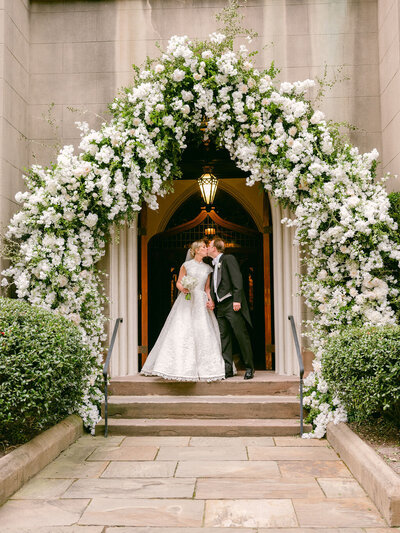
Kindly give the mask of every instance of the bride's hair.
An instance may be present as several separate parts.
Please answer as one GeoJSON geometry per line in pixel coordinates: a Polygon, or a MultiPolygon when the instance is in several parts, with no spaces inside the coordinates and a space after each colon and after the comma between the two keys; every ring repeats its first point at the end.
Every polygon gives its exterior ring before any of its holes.
{"type": "Polygon", "coordinates": [[[194,258],[197,250],[199,249],[201,245],[205,243],[204,240],[200,240],[192,243],[189,250],[190,254],[191,257],[194,258]]]}

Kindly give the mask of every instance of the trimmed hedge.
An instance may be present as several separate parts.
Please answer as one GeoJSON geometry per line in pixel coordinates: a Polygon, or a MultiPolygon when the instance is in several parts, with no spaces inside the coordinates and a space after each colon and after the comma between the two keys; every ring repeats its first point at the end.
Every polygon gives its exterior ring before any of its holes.
{"type": "Polygon", "coordinates": [[[83,343],[81,334],[76,326],[68,320],[45,310],[31,305],[25,301],[0,298],[0,441],[9,444],[17,444],[25,442],[39,432],[48,428],[77,410],[82,403],[87,377],[93,364],[89,350],[83,343]]]}
{"type": "Polygon", "coordinates": [[[396,425],[400,427],[400,326],[349,328],[343,330],[328,340],[322,360],[323,375],[329,385],[331,391],[336,393],[346,408],[350,420],[361,421],[372,417],[381,416],[391,419],[396,425]]]}

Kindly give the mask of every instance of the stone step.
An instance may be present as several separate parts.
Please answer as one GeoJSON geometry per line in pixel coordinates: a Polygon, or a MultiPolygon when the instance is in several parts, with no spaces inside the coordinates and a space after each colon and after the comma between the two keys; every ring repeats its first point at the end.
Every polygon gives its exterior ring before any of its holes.
{"type": "Polygon", "coordinates": [[[112,378],[109,387],[110,394],[120,396],[124,395],[131,396],[157,395],[180,396],[200,396],[211,395],[216,396],[237,395],[241,396],[248,395],[297,395],[299,390],[299,378],[295,376],[281,376],[271,371],[256,371],[255,376],[252,380],[243,380],[244,371],[240,371],[238,376],[217,382],[198,382],[194,383],[165,380],[161,378],[147,377],[139,375],[112,378]]]}
{"type": "MultiPolygon", "coordinates": [[[[179,418],[212,419],[291,419],[299,417],[299,400],[294,396],[260,396],[256,395],[238,396],[168,396],[163,395],[159,396],[113,396],[109,397],[108,409],[109,417],[116,418],[156,418],[160,419],[171,418],[175,419],[179,418]]],[[[101,412],[104,417],[104,404],[101,412]]]]}
{"type": "MultiPolygon", "coordinates": [[[[110,418],[108,422],[108,429],[109,435],[144,436],[246,436],[289,436],[300,435],[300,420],[292,419],[194,419],[189,420],[185,419],[116,419],[110,418]]],[[[104,435],[104,420],[102,419],[96,427],[96,435],[104,435]]],[[[311,425],[304,425],[304,432],[311,431],[311,425]]]]}

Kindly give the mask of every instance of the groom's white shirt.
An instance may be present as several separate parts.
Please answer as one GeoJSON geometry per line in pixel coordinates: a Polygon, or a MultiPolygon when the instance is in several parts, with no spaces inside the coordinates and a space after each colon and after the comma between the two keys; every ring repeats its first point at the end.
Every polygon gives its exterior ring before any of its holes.
{"type": "Polygon", "coordinates": [[[214,284],[214,291],[218,302],[220,302],[224,300],[232,295],[233,294],[229,293],[220,298],[219,297],[217,293],[217,288],[218,266],[220,259],[223,254],[224,253],[220,253],[219,255],[214,258],[212,262],[214,266],[213,282],[214,284]]]}

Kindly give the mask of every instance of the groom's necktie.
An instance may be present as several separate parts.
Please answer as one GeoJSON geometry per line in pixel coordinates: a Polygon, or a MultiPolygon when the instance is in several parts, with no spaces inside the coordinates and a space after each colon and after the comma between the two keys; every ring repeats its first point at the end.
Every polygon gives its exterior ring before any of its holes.
{"type": "Polygon", "coordinates": [[[217,293],[217,284],[218,266],[220,257],[216,257],[218,258],[213,259],[214,270],[213,277],[214,290],[217,300],[218,302],[219,300],[217,293]]]}

